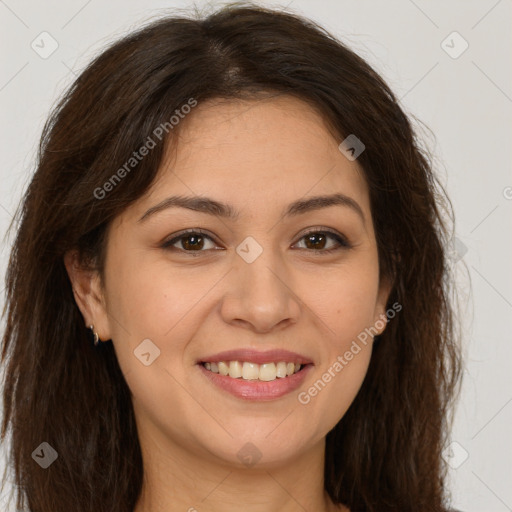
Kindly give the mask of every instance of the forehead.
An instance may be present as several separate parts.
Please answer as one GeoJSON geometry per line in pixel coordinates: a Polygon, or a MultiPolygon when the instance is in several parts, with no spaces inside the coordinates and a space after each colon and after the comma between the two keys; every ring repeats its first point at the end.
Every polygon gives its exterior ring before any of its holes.
{"type": "Polygon", "coordinates": [[[254,161],[269,160],[273,157],[280,156],[279,161],[287,160],[296,164],[306,155],[312,158],[327,160],[339,143],[328,130],[320,114],[305,102],[291,96],[280,96],[255,100],[231,100],[213,99],[199,105],[184,122],[175,145],[181,150],[181,165],[186,164],[185,159],[193,153],[198,157],[215,153],[220,157],[246,161],[248,166],[254,161]]]}
{"type": "Polygon", "coordinates": [[[165,197],[169,194],[204,195],[235,205],[237,210],[243,213],[246,209],[254,207],[260,212],[270,206],[287,204],[300,198],[338,192],[351,196],[369,213],[369,200],[366,182],[361,168],[356,161],[349,161],[337,148],[340,142],[327,127],[320,114],[303,101],[289,96],[282,96],[277,98],[250,100],[212,100],[198,104],[182,122],[178,135],[168,147],[153,185],[140,201],[140,209],[165,197]]]}

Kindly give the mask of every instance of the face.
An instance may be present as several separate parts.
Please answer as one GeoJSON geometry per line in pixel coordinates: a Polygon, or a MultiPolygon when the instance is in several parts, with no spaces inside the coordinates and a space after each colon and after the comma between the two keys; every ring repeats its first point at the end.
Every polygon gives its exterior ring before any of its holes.
{"type": "Polygon", "coordinates": [[[379,266],[367,186],[358,162],[347,159],[317,113],[297,99],[285,97],[262,101],[212,101],[198,105],[184,122],[175,152],[169,152],[150,191],[121,214],[109,227],[104,288],[93,281],[90,293],[76,299],[102,340],[112,339],[119,363],[131,391],[139,432],[157,438],[161,449],[167,447],[209,460],[239,466],[251,459],[270,466],[291,459],[319,444],[345,413],[363,382],[371,355],[371,337],[361,343],[361,333],[373,326],[380,333],[389,289],[379,278],[379,266]],[[167,200],[173,196],[203,200],[187,203],[167,200]]]}

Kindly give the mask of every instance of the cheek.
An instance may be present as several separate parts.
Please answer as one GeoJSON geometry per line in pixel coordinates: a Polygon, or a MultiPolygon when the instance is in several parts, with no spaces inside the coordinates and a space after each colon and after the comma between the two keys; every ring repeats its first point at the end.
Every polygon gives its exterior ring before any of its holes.
{"type": "Polygon", "coordinates": [[[308,304],[328,328],[324,332],[321,361],[314,377],[298,397],[299,404],[310,409],[309,422],[321,417],[323,424],[332,427],[339,421],[355,398],[366,375],[372,351],[371,328],[374,322],[375,303],[378,289],[377,269],[371,265],[359,268],[355,266],[349,271],[338,272],[338,278],[332,277],[323,280],[323,286],[315,288],[317,292],[308,294],[308,304]]]}
{"type": "Polygon", "coordinates": [[[304,289],[305,302],[324,322],[328,329],[331,345],[339,351],[344,350],[347,345],[361,333],[373,325],[378,289],[378,279],[377,270],[370,265],[365,267],[356,267],[343,269],[338,272],[333,272],[321,279],[317,279],[314,286],[310,286],[304,289]]]}
{"type": "Polygon", "coordinates": [[[366,376],[372,352],[372,340],[370,328],[373,324],[373,318],[377,286],[372,279],[351,278],[341,279],[329,286],[325,294],[316,297],[317,305],[315,310],[329,329],[323,339],[320,362],[314,376],[296,398],[301,407],[305,407],[307,423],[316,424],[315,429],[323,433],[334,427],[346,412],[354,400],[366,376]]]}
{"type": "Polygon", "coordinates": [[[315,424],[314,430],[324,435],[333,428],[339,422],[355,399],[366,375],[371,355],[371,346],[358,343],[359,347],[353,346],[346,351],[332,358],[318,370],[314,380],[303,390],[297,396],[299,407],[303,409],[306,422],[315,424]]]}
{"type": "Polygon", "coordinates": [[[165,337],[174,326],[204,297],[215,282],[215,278],[210,274],[200,273],[184,268],[171,268],[168,262],[164,265],[160,262],[124,261],[122,265],[118,270],[109,298],[113,313],[118,315],[119,323],[126,325],[127,330],[138,336],[148,337],[152,335],[158,338],[165,337]]]}
{"type": "Polygon", "coordinates": [[[206,275],[200,280],[181,276],[176,273],[164,272],[151,265],[147,267],[140,266],[136,272],[123,271],[123,278],[119,280],[113,297],[111,325],[114,333],[113,340],[118,361],[132,394],[132,398],[138,417],[148,418],[160,431],[172,431],[175,438],[190,443],[189,426],[197,417],[203,421],[212,421],[199,404],[200,400],[195,399],[184,384],[190,376],[185,357],[188,343],[204,319],[200,316],[207,302],[205,296],[218,279],[206,275]],[[176,409],[183,416],[179,421],[175,417],[176,409]]]}
{"type": "MultiPolygon", "coordinates": [[[[144,372],[148,376],[159,367],[165,368],[162,361],[169,356],[169,347],[164,343],[174,332],[175,327],[190,309],[190,304],[194,299],[194,293],[179,284],[183,281],[177,278],[173,280],[166,276],[161,270],[150,265],[141,265],[126,258],[116,267],[110,268],[110,277],[108,299],[108,318],[112,340],[120,366],[124,374],[144,372]],[[146,352],[150,353],[149,360],[153,362],[147,368],[144,364],[148,356],[142,357],[146,352]]],[[[177,347],[172,347],[174,354],[177,347]]]]}

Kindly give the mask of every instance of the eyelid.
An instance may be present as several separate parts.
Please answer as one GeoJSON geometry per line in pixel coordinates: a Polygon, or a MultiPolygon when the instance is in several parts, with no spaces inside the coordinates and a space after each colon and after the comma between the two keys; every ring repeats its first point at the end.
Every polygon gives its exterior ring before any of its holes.
{"type": "Polygon", "coordinates": [[[316,226],[311,228],[307,228],[307,230],[301,233],[300,232],[299,238],[301,238],[308,235],[308,234],[315,233],[327,233],[329,234],[338,236],[342,238],[346,238],[342,234],[330,228],[323,226],[316,226]]]}

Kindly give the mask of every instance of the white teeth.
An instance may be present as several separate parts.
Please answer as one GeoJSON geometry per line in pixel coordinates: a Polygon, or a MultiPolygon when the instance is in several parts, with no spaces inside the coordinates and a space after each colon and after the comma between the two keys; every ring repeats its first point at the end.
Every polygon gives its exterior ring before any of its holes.
{"type": "Polygon", "coordinates": [[[219,362],[218,364],[219,374],[220,374],[225,376],[229,374],[229,366],[224,362],[219,362]]]}
{"type": "Polygon", "coordinates": [[[276,367],[276,376],[280,378],[283,378],[287,376],[287,366],[285,362],[279,362],[276,367]]]}
{"type": "Polygon", "coordinates": [[[268,363],[260,365],[259,372],[259,380],[264,381],[271,381],[275,380],[277,376],[276,365],[273,363],[268,363]]]}
{"type": "Polygon", "coordinates": [[[229,376],[233,378],[238,378],[242,377],[242,370],[243,364],[238,361],[231,361],[229,364],[229,376]]]}
{"type": "Polygon", "coordinates": [[[259,365],[255,363],[235,361],[221,361],[217,363],[213,362],[205,362],[204,367],[208,370],[221,375],[233,378],[240,378],[247,380],[274,381],[277,378],[284,378],[298,372],[303,365],[291,362],[287,363],[282,361],[276,363],[272,362],[259,365]]]}
{"type": "Polygon", "coordinates": [[[246,380],[255,380],[259,378],[259,365],[258,365],[254,363],[244,362],[243,365],[242,374],[242,378],[246,380]]]}

